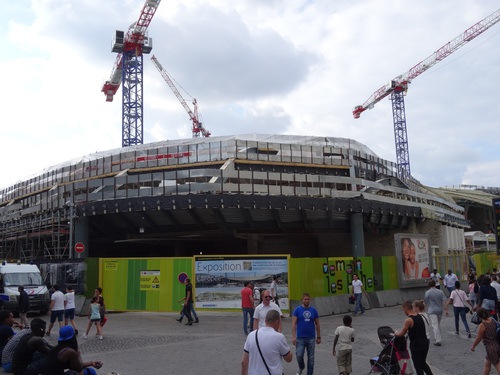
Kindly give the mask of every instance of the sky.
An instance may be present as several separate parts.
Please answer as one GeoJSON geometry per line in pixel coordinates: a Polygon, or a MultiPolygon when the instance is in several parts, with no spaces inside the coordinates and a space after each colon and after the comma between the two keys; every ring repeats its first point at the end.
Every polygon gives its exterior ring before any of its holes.
{"type": "MultiPolygon", "coordinates": [[[[148,30],[153,42],[153,52],[144,58],[144,143],[191,137],[191,123],[188,115],[149,59],[154,54],[173,78],[188,104],[196,97],[205,128],[215,136],[250,133],[304,135],[351,138],[366,145],[380,157],[392,161],[396,160],[391,102],[387,97],[355,120],[351,114],[354,106],[364,103],[376,90],[429,56],[436,50],[500,8],[495,0],[334,0],[162,0],[148,30]]],[[[126,30],[137,19],[144,4],[143,0],[0,0],[1,88],[0,187],[5,187],[33,175],[50,166],[97,152],[121,147],[121,87],[112,103],[106,102],[100,87],[110,74],[117,55],[110,50],[114,30],[126,30]]],[[[500,22],[412,81],[405,100],[410,159],[412,175],[426,186],[436,187],[467,185],[500,187],[500,84],[500,22]]]]}

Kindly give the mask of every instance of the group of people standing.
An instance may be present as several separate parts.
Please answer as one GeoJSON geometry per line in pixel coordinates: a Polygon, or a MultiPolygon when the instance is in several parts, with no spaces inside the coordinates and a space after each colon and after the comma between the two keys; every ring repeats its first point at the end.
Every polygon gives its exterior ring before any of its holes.
{"type": "MultiPolygon", "coordinates": [[[[58,285],[54,285],[50,306],[50,322],[47,329],[47,322],[40,318],[35,318],[27,325],[27,313],[29,309],[29,298],[27,307],[24,288],[20,287],[19,305],[21,323],[14,321],[13,313],[9,311],[0,311],[0,348],[2,367],[5,372],[11,372],[15,375],[33,375],[44,374],[48,375],[77,374],[92,374],[96,374],[94,368],[99,369],[103,363],[99,361],[92,361],[84,362],[79,354],[77,338],[78,332],[74,321],[75,309],[74,289],[68,285],[66,295],[61,292],[58,285]],[[59,322],[59,333],[55,347],[43,338],[49,336],[56,320],[59,322]],[[19,328],[19,332],[14,332],[13,328],[19,328]]],[[[104,301],[101,288],[96,288],[93,303],[102,303],[102,308],[98,308],[99,316],[99,326],[104,313],[104,301]],[[102,318],[99,311],[103,312],[102,318]]],[[[93,324],[91,318],[91,312],[89,312],[89,327],[93,324]]],[[[94,310],[91,305],[90,311],[94,310]]]]}
{"type": "MultiPolygon", "coordinates": [[[[274,300],[270,290],[264,290],[260,291],[261,302],[254,308],[254,303],[258,300],[252,291],[254,287],[253,282],[246,283],[241,291],[243,316],[243,329],[247,337],[244,347],[242,362],[242,375],[281,374],[283,371],[283,361],[292,362],[293,355],[285,337],[282,333],[282,313],[278,304],[274,300]]],[[[296,347],[295,352],[298,367],[297,374],[301,375],[306,369],[306,375],[312,375],[314,370],[315,352],[315,345],[321,344],[321,330],[318,311],[311,305],[311,296],[307,293],[303,293],[300,306],[295,308],[292,314],[292,344],[296,347]],[[304,358],[307,354],[307,364],[304,358]]],[[[351,344],[354,340],[354,331],[351,326],[352,318],[346,314],[344,318],[344,325],[335,330],[335,339],[332,354],[336,356],[340,374],[346,375],[352,372],[352,348],[351,344]],[[335,350],[338,343],[338,352],[335,350]]]]}

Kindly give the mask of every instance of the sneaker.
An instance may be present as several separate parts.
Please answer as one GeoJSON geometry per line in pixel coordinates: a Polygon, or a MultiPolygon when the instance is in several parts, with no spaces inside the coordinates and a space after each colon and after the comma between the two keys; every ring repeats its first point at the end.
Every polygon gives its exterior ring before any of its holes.
{"type": "Polygon", "coordinates": [[[197,319],[193,322],[195,323],[199,323],[199,320],[197,319]]]}
{"type": "Polygon", "coordinates": [[[362,312],[361,315],[365,315],[365,312],[362,312]]]}
{"type": "Polygon", "coordinates": [[[193,321],[188,321],[188,323],[184,324],[190,326],[193,324],[193,321]]]}
{"type": "Polygon", "coordinates": [[[353,312],[352,315],[354,316],[358,316],[356,315],[358,314],[353,312]]]}
{"type": "Polygon", "coordinates": [[[459,331],[456,331],[455,334],[458,335],[459,335],[459,331]]]}
{"type": "Polygon", "coordinates": [[[76,328],[74,331],[76,336],[77,334],[78,336],[79,332],[76,328]]]}
{"type": "Polygon", "coordinates": [[[297,371],[296,375],[301,375],[304,369],[300,369],[300,367],[297,371]]]}
{"type": "Polygon", "coordinates": [[[181,318],[177,318],[176,321],[179,321],[177,322],[181,323],[183,319],[181,318]]]}
{"type": "Polygon", "coordinates": [[[102,335],[98,335],[97,338],[99,340],[103,340],[103,336],[102,335]]]}
{"type": "Polygon", "coordinates": [[[84,334],[83,337],[85,339],[89,338],[88,337],[88,335],[84,334]]]}
{"type": "Polygon", "coordinates": [[[434,343],[435,346],[441,346],[441,343],[439,342],[434,343]]]}

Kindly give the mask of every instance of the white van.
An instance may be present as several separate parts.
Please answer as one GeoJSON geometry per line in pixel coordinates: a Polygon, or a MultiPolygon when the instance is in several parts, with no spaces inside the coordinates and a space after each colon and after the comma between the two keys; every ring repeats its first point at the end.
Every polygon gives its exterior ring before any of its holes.
{"type": "Polygon", "coordinates": [[[41,313],[45,313],[49,310],[50,300],[50,296],[47,287],[43,282],[39,268],[35,265],[15,263],[8,263],[3,261],[0,266],[0,299],[2,302],[2,309],[18,313],[18,303],[19,295],[18,286],[23,286],[29,297],[30,305],[29,311],[37,311],[41,313]]]}

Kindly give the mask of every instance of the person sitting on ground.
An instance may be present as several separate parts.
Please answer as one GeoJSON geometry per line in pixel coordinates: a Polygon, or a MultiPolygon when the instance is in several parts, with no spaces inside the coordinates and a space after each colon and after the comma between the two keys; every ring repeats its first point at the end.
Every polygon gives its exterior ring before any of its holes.
{"type": "Polygon", "coordinates": [[[3,351],[1,360],[2,362],[2,367],[5,372],[12,372],[12,360],[14,352],[20,341],[25,335],[30,334],[35,330],[45,327],[46,323],[42,319],[38,318],[34,318],[31,322],[30,329],[24,329],[14,335],[9,341],[5,347],[3,351]]]}
{"type": "Polygon", "coordinates": [[[102,362],[97,360],[83,362],[78,348],[78,344],[73,326],[64,326],[59,332],[58,345],[51,350],[47,359],[43,374],[46,375],[78,375],[97,374],[94,369],[98,369],[102,367],[102,362]]]}
{"type": "Polygon", "coordinates": [[[37,375],[44,369],[46,357],[52,347],[43,338],[46,333],[46,322],[40,319],[35,324],[31,326],[31,333],[22,337],[14,351],[12,359],[12,370],[15,375],[37,375]]]}
{"type": "Polygon", "coordinates": [[[24,328],[21,324],[14,321],[14,317],[11,311],[6,310],[2,310],[0,313],[0,359],[5,346],[12,337],[13,337],[15,333],[12,328],[13,327],[24,328]]]}

